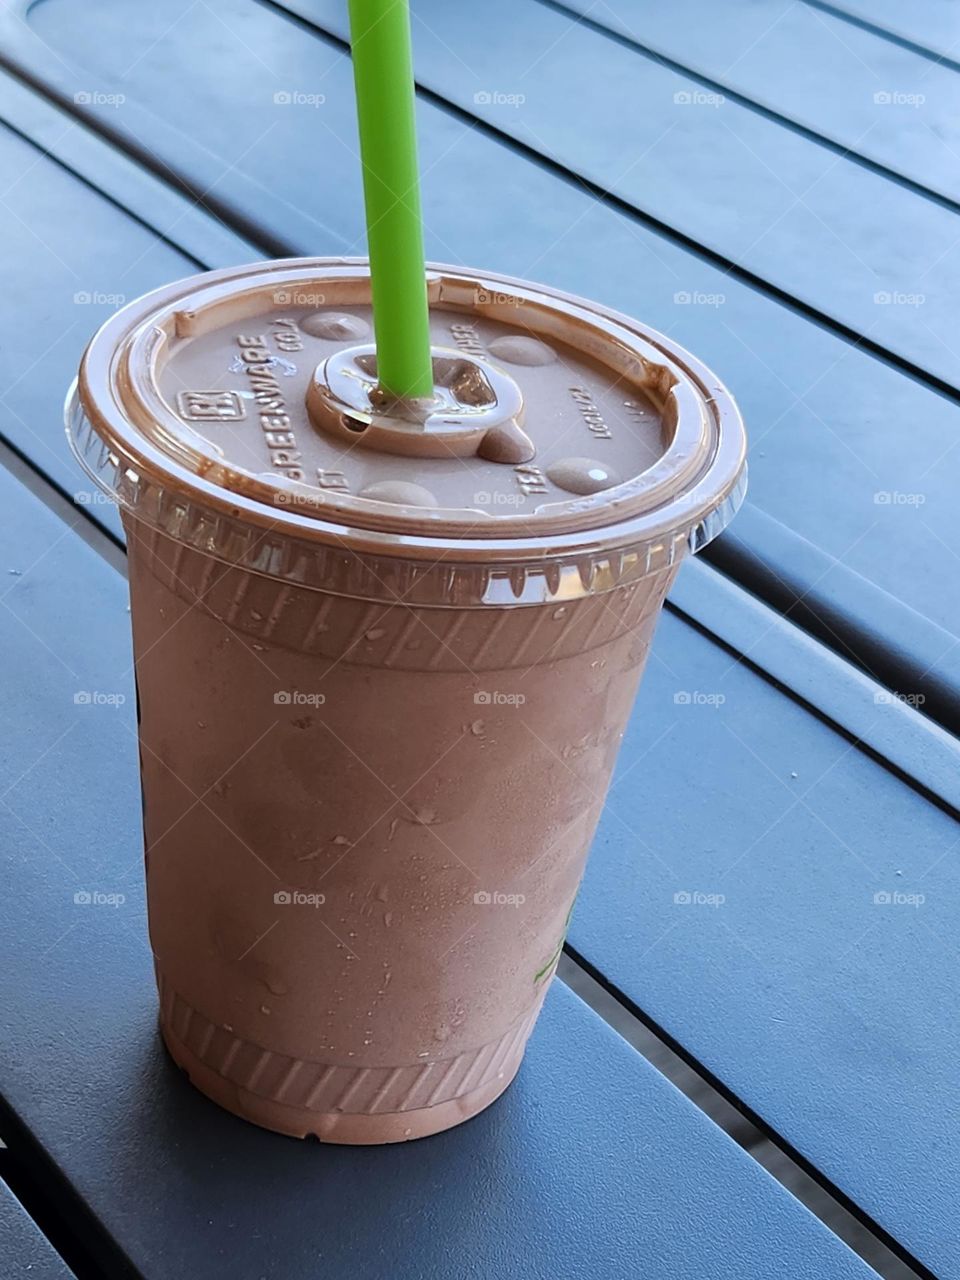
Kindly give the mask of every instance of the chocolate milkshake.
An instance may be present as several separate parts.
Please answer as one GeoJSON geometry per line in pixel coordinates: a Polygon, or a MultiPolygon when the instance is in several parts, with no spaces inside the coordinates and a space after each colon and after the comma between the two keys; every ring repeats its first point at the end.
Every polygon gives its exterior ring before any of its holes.
{"type": "Polygon", "coordinates": [[[216,272],[164,288],[117,313],[87,348],[68,424],[80,460],[119,499],[128,539],[140,725],[149,918],[165,1044],[199,1089],[235,1113],[283,1133],[351,1144],[396,1141],[434,1133],[475,1115],[511,1083],[550,980],[661,604],[683,557],[722,529],[743,497],[743,428],[727,392],[691,356],[621,315],[528,283],[443,266],[429,269],[435,396],[428,401],[388,403],[378,391],[366,264],[357,261],[295,260],[216,272]]]}

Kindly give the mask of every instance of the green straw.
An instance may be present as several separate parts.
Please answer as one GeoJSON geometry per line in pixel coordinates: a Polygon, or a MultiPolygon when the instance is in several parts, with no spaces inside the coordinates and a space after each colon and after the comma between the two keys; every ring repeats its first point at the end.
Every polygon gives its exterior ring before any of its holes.
{"type": "Polygon", "coordinates": [[[351,39],[359,124],[379,385],[386,394],[400,398],[433,396],[433,382],[415,128],[415,100],[408,0],[349,0],[351,39]]]}

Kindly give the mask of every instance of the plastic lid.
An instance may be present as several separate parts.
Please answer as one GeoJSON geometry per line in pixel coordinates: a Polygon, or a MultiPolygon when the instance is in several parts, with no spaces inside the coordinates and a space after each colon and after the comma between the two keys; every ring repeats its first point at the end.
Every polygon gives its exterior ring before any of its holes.
{"type": "Polygon", "coordinates": [[[695,549],[725,525],[743,497],[745,439],[739,416],[727,391],[685,352],[626,318],[581,300],[517,280],[446,267],[430,267],[429,281],[436,393],[431,403],[383,404],[378,396],[366,262],[352,260],[289,260],[208,273],[161,289],[119,311],[91,341],[81,367],[78,399],[94,433],[81,446],[88,467],[130,506],[133,476],[209,506],[278,523],[303,537],[423,555],[452,551],[461,558],[519,560],[587,546],[637,544],[681,531],[695,549]],[[114,479],[105,474],[105,457],[91,462],[93,438],[105,444],[114,479]]]}

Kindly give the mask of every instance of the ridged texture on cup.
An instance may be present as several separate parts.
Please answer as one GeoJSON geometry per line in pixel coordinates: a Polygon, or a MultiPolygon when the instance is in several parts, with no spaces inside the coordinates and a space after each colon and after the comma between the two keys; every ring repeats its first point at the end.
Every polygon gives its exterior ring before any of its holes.
{"type": "Polygon", "coordinates": [[[492,1101],[513,1079],[546,992],[546,981],[529,1011],[497,1039],[451,1058],[436,1058],[393,1067],[361,1067],[294,1058],[235,1035],[230,1029],[205,1017],[179,997],[158,972],[161,1030],[171,1054],[200,1088],[216,1100],[257,1123],[300,1137],[312,1134],[326,1141],[377,1142],[424,1136],[470,1117],[492,1101]]]}
{"type": "Polygon", "coordinates": [[[140,543],[146,568],[184,602],[201,608],[226,625],[256,641],[361,665],[410,670],[495,670],[529,666],[546,655],[556,660],[606,644],[622,634],[638,630],[659,609],[663,585],[672,575],[673,569],[624,585],[620,589],[539,608],[484,608],[468,612],[451,608],[413,607],[403,598],[370,601],[302,587],[250,573],[158,534],[155,530],[127,523],[131,538],[140,543]]]}

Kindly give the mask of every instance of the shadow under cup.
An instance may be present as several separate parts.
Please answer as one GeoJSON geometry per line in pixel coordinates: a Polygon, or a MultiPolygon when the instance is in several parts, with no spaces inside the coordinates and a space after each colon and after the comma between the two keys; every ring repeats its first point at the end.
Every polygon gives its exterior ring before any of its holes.
{"type": "Polygon", "coordinates": [[[610,311],[525,282],[442,267],[430,268],[431,316],[438,356],[457,372],[452,399],[400,425],[367,403],[311,406],[356,361],[348,399],[370,371],[357,350],[371,325],[366,264],[353,261],[298,260],[221,271],[169,286],[119,312],[90,343],[68,414],[68,433],[85,468],[119,501],[128,543],[139,709],[149,919],[165,1044],[199,1089],[236,1114],[283,1133],[345,1143],[395,1142],[447,1129],[487,1107],[512,1081],[556,965],[578,885],[662,603],[684,556],[718,533],[743,499],[744,433],[733,402],[708,371],[665,339],[610,311]],[[509,402],[510,415],[494,422],[456,398],[479,380],[496,388],[482,410],[509,402]]]}

